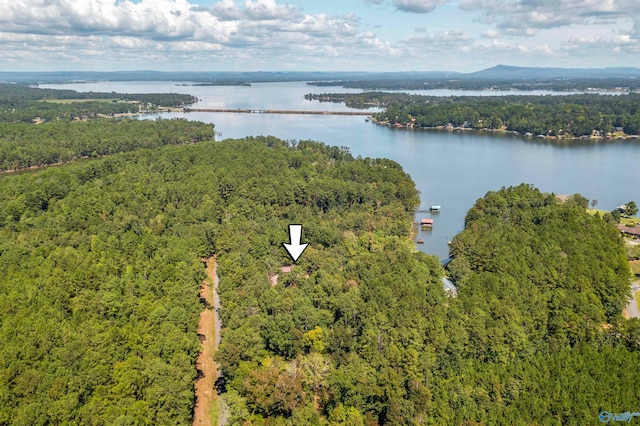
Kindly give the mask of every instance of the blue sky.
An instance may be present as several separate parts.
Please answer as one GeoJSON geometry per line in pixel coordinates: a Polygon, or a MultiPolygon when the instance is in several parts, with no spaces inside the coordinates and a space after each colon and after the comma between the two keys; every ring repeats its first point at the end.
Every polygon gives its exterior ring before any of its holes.
{"type": "Polygon", "coordinates": [[[0,0],[0,70],[129,70],[142,69],[214,71],[338,70],[343,71],[414,71],[445,70],[470,72],[498,65],[579,67],[640,66],[640,13],[637,0],[288,0],[0,0]]]}

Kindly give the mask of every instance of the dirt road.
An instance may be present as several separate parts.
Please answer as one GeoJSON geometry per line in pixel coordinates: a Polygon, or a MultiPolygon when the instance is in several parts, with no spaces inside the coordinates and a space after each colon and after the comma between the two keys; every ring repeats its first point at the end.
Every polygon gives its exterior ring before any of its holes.
{"type": "Polygon", "coordinates": [[[204,260],[208,277],[200,286],[200,297],[206,301],[206,307],[201,313],[198,330],[198,334],[202,342],[202,350],[197,360],[196,366],[199,378],[196,382],[195,388],[196,404],[194,410],[193,426],[217,426],[212,424],[212,411],[217,399],[217,395],[214,383],[219,375],[218,367],[214,360],[214,354],[217,349],[220,339],[220,324],[218,318],[219,301],[216,293],[218,282],[218,277],[216,271],[216,258],[214,256],[204,260]]]}

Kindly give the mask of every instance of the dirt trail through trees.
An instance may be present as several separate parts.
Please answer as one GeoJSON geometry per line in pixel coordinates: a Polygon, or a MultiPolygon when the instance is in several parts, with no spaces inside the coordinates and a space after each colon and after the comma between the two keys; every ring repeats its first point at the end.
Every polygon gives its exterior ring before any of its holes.
{"type": "Polygon", "coordinates": [[[200,375],[195,386],[196,405],[195,405],[193,426],[212,426],[212,411],[217,399],[217,395],[215,387],[215,382],[219,374],[217,365],[214,360],[214,354],[218,347],[220,329],[217,316],[217,299],[215,292],[218,281],[216,273],[216,256],[204,260],[208,277],[200,286],[200,297],[206,301],[206,308],[202,311],[199,322],[198,333],[202,341],[202,350],[198,357],[196,367],[200,375]]]}

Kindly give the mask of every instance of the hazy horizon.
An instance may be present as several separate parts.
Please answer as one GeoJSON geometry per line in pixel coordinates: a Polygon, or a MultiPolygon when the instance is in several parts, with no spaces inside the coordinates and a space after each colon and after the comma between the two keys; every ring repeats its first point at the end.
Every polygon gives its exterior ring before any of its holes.
{"type": "Polygon", "coordinates": [[[414,73],[418,74],[431,73],[448,73],[469,74],[501,66],[523,68],[556,69],[606,70],[620,68],[636,69],[640,70],[640,66],[622,66],[584,67],[561,67],[549,66],[539,67],[533,66],[529,67],[508,65],[509,64],[497,64],[484,68],[474,69],[467,71],[441,70],[421,70],[411,69],[400,71],[383,71],[367,69],[349,70],[334,69],[324,70],[318,70],[312,69],[308,70],[298,69],[284,70],[286,69],[262,70],[252,70],[248,69],[230,70],[211,69],[205,70],[175,70],[147,69],[115,69],[106,71],[99,69],[83,69],[35,70],[31,69],[10,71],[0,70],[0,73],[70,73],[74,72],[83,73],[142,73],[146,72],[155,73],[218,73],[222,74],[247,73],[320,73],[324,74],[339,73],[386,74],[384,73],[395,74],[414,73]]]}

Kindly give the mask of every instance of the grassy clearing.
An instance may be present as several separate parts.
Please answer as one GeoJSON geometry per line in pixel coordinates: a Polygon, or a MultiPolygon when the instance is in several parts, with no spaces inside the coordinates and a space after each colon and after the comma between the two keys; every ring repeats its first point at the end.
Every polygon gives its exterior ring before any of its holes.
{"type": "Polygon", "coordinates": [[[636,261],[631,261],[629,262],[632,273],[636,275],[636,276],[640,276],[640,260],[634,260],[636,261]]]}
{"type": "Polygon", "coordinates": [[[119,100],[118,98],[100,99],[94,99],[88,98],[90,99],[48,99],[40,100],[40,102],[46,102],[62,104],[66,104],[86,102],[101,102],[105,103],[118,102],[119,100]]]}
{"type": "MultiPolygon", "coordinates": [[[[620,224],[630,226],[640,223],[640,218],[636,217],[632,217],[628,218],[624,217],[621,217],[621,219],[620,224]]],[[[611,213],[609,212],[604,210],[594,209],[587,209],[587,213],[594,215],[595,213],[599,213],[601,217],[606,213],[611,213]]]]}

